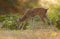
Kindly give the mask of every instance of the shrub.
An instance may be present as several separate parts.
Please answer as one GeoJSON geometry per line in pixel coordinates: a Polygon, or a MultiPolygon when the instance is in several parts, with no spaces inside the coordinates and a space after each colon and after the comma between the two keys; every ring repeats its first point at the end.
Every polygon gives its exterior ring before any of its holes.
{"type": "Polygon", "coordinates": [[[50,11],[48,15],[52,22],[52,23],[54,26],[55,27],[59,29],[60,29],[60,5],[58,6],[54,7],[56,6],[51,6],[50,9],[50,11]]]}
{"type": "Polygon", "coordinates": [[[6,16],[4,22],[3,20],[3,24],[2,28],[9,29],[13,30],[11,29],[17,29],[18,28],[17,19],[15,16],[6,16]]]}

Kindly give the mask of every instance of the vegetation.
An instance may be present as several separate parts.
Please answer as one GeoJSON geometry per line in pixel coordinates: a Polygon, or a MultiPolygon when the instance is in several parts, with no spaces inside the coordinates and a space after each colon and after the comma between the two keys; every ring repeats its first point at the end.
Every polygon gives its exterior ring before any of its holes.
{"type": "MultiPolygon", "coordinates": [[[[60,39],[60,0],[0,0],[0,39],[60,39]],[[51,28],[50,27],[48,27],[49,25],[48,25],[48,22],[46,22],[46,26],[42,24],[42,22],[41,19],[39,19],[39,17],[36,16],[36,17],[35,16],[33,20],[34,20],[34,26],[33,26],[33,23],[32,20],[29,19],[29,20],[27,20],[26,22],[24,21],[24,22],[21,27],[23,27],[23,30],[21,30],[19,29],[19,24],[20,24],[20,22],[19,19],[22,19],[22,18],[26,12],[30,9],[33,9],[33,8],[39,8],[42,7],[48,9],[48,11],[47,11],[47,16],[48,16],[48,18],[50,19],[53,25],[53,27],[54,27],[52,30],[52,27],[51,28]],[[45,29],[45,26],[47,29],[45,29]],[[55,30],[57,28],[58,30],[55,30]],[[34,28],[32,29],[32,28],[34,28]],[[56,28],[54,29],[54,28],[56,28]],[[23,26],[24,26],[24,27],[23,26]],[[44,28],[44,29],[43,28],[44,28]]],[[[22,28],[21,29],[22,29],[22,28]]]]}
{"type": "MultiPolygon", "coordinates": [[[[2,28],[11,29],[18,29],[18,26],[17,19],[20,19],[21,16],[22,19],[21,14],[23,16],[25,14],[25,10],[26,11],[33,8],[40,7],[38,3],[38,0],[36,1],[37,0],[34,1],[30,0],[32,1],[28,0],[29,1],[25,0],[26,1],[20,0],[21,1],[17,0],[1,0],[3,1],[0,0],[1,2],[0,3],[2,3],[1,7],[0,5],[1,10],[0,8],[0,15],[1,13],[0,18],[0,22],[4,23],[2,24],[2,28]],[[16,16],[13,15],[10,15],[11,13],[15,14],[19,13],[20,16],[14,15],[16,16]],[[11,10],[10,11],[10,9],[11,9],[11,10]],[[16,11],[16,12],[15,13],[15,11],[16,11]],[[3,13],[2,14],[2,12],[3,12],[3,13]],[[6,15],[7,15],[7,16],[6,17],[6,15]]],[[[57,6],[53,5],[50,5],[49,9],[47,10],[49,10],[48,15],[49,18],[52,22],[54,26],[55,27],[59,29],[60,29],[59,25],[60,27],[60,5],[55,5],[57,6]]],[[[28,24],[27,22],[25,25],[23,23],[23,26],[25,26],[24,29],[25,29],[28,24]]],[[[40,19],[36,18],[38,22],[39,20],[42,21],[40,19]]],[[[30,21],[29,19],[28,23],[30,21]]]]}

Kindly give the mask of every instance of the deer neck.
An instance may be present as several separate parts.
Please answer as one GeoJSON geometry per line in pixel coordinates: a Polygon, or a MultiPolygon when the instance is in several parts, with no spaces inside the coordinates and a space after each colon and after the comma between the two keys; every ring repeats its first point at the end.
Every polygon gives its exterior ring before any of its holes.
{"type": "Polygon", "coordinates": [[[19,21],[23,22],[27,20],[27,16],[23,16],[21,20],[19,21]]]}

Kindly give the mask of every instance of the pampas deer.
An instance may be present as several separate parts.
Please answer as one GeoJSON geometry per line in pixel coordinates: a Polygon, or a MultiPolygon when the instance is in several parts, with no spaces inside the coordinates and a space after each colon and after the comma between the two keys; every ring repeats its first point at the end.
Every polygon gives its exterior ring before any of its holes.
{"type": "Polygon", "coordinates": [[[28,10],[24,16],[23,15],[22,19],[20,19],[19,23],[20,21],[19,25],[20,23],[19,29],[21,27],[21,23],[23,23],[23,22],[28,20],[29,19],[34,19],[32,18],[38,15],[40,17],[44,24],[45,24],[45,18],[48,22],[49,24],[50,22],[50,20],[48,18],[46,14],[48,9],[42,8],[33,8],[35,9],[28,10]]]}

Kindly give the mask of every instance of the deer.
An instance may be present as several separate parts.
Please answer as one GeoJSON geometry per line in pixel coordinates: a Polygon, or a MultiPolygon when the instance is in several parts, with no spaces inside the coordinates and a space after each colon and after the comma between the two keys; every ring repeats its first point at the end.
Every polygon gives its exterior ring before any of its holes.
{"type": "Polygon", "coordinates": [[[41,19],[44,25],[46,23],[45,18],[47,20],[50,25],[51,25],[51,21],[50,20],[47,16],[47,10],[49,9],[41,8],[34,8],[32,9],[27,11],[24,16],[20,19],[19,20],[20,24],[19,22],[19,28],[18,26],[19,29],[24,26],[20,26],[24,23],[22,22],[29,20],[27,19],[32,19],[36,16],[38,15],[41,19]]]}

